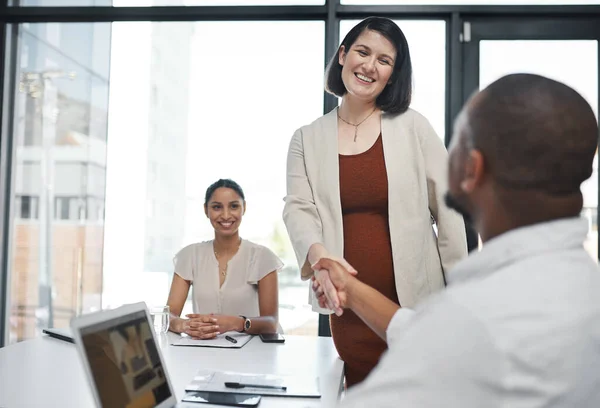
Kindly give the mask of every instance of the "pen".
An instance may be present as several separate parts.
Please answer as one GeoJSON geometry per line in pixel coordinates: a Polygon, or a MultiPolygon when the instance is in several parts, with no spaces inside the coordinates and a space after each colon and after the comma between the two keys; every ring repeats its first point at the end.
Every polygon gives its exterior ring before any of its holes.
{"type": "Polygon", "coordinates": [[[227,335],[226,334],[225,339],[235,344],[237,343],[237,340],[227,335]]]}
{"type": "Polygon", "coordinates": [[[287,390],[287,386],[262,385],[258,384],[248,384],[236,382],[226,382],[224,383],[227,388],[259,388],[270,389],[283,390],[283,391],[287,390]]]}

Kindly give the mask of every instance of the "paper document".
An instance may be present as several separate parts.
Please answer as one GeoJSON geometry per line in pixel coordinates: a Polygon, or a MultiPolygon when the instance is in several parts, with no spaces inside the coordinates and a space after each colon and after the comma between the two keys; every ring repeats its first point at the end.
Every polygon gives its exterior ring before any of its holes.
{"type": "Polygon", "coordinates": [[[188,346],[205,347],[228,348],[241,348],[251,340],[253,336],[244,333],[234,332],[228,332],[220,334],[215,338],[206,340],[195,340],[188,336],[183,336],[171,343],[174,346],[188,346]],[[233,342],[229,339],[236,340],[233,342]]]}
{"type": "Polygon", "coordinates": [[[317,398],[321,397],[319,390],[318,378],[307,376],[284,376],[265,374],[257,374],[233,372],[218,372],[207,370],[200,370],[186,387],[186,391],[197,391],[231,393],[239,393],[257,395],[289,397],[306,397],[317,398]],[[230,388],[225,386],[225,383],[237,383],[243,387],[230,388]],[[263,388],[259,386],[274,387],[272,388],[263,388]],[[251,387],[254,385],[260,387],[251,387]]]}

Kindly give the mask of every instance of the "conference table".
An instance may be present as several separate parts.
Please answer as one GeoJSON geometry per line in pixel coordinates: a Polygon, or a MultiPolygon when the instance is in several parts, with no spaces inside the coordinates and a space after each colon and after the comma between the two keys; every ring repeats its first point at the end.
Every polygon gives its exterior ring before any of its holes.
{"type": "MultiPolygon", "coordinates": [[[[184,389],[199,369],[268,374],[318,377],[321,398],[263,397],[258,408],[281,407],[333,407],[341,394],[343,383],[343,364],[336,351],[331,338],[327,337],[297,336],[286,335],[286,340],[283,344],[263,343],[257,335],[240,349],[225,349],[202,347],[183,347],[169,345],[179,336],[173,333],[160,335],[158,340],[178,402],[182,399],[185,393],[184,389]]],[[[37,407],[53,407],[76,408],[93,407],[93,398],[74,344],[45,336],[0,348],[0,408],[37,407]]],[[[206,404],[190,404],[199,408],[217,406],[206,404]]]]}

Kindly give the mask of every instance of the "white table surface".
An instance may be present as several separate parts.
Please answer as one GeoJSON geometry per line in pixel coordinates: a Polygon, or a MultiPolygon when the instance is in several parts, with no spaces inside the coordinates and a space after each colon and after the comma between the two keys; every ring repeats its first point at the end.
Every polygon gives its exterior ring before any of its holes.
{"type": "MultiPolygon", "coordinates": [[[[257,335],[241,349],[223,349],[200,347],[176,347],[168,344],[178,335],[170,333],[160,337],[159,342],[178,401],[183,397],[185,386],[199,369],[285,375],[302,375],[318,377],[322,396],[318,399],[300,398],[263,397],[258,408],[281,407],[328,407],[334,405],[340,394],[343,376],[343,363],[339,358],[331,339],[327,337],[287,336],[285,344],[263,343],[257,335]]],[[[93,406],[92,395],[74,344],[44,336],[39,338],[0,348],[0,408],[37,407],[67,407],[80,408],[93,406]]],[[[200,408],[214,406],[206,404],[185,404],[200,408]]]]}

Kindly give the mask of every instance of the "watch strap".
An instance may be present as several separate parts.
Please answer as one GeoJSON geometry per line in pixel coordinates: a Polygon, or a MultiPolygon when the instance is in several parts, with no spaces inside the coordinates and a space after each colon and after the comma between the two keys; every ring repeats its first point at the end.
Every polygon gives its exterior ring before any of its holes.
{"type": "Polygon", "coordinates": [[[241,331],[239,332],[242,333],[246,332],[247,328],[247,322],[248,320],[246,316],[240,315],[240,317],[244,320],[243,322],[243,326],[241,331]]]}

